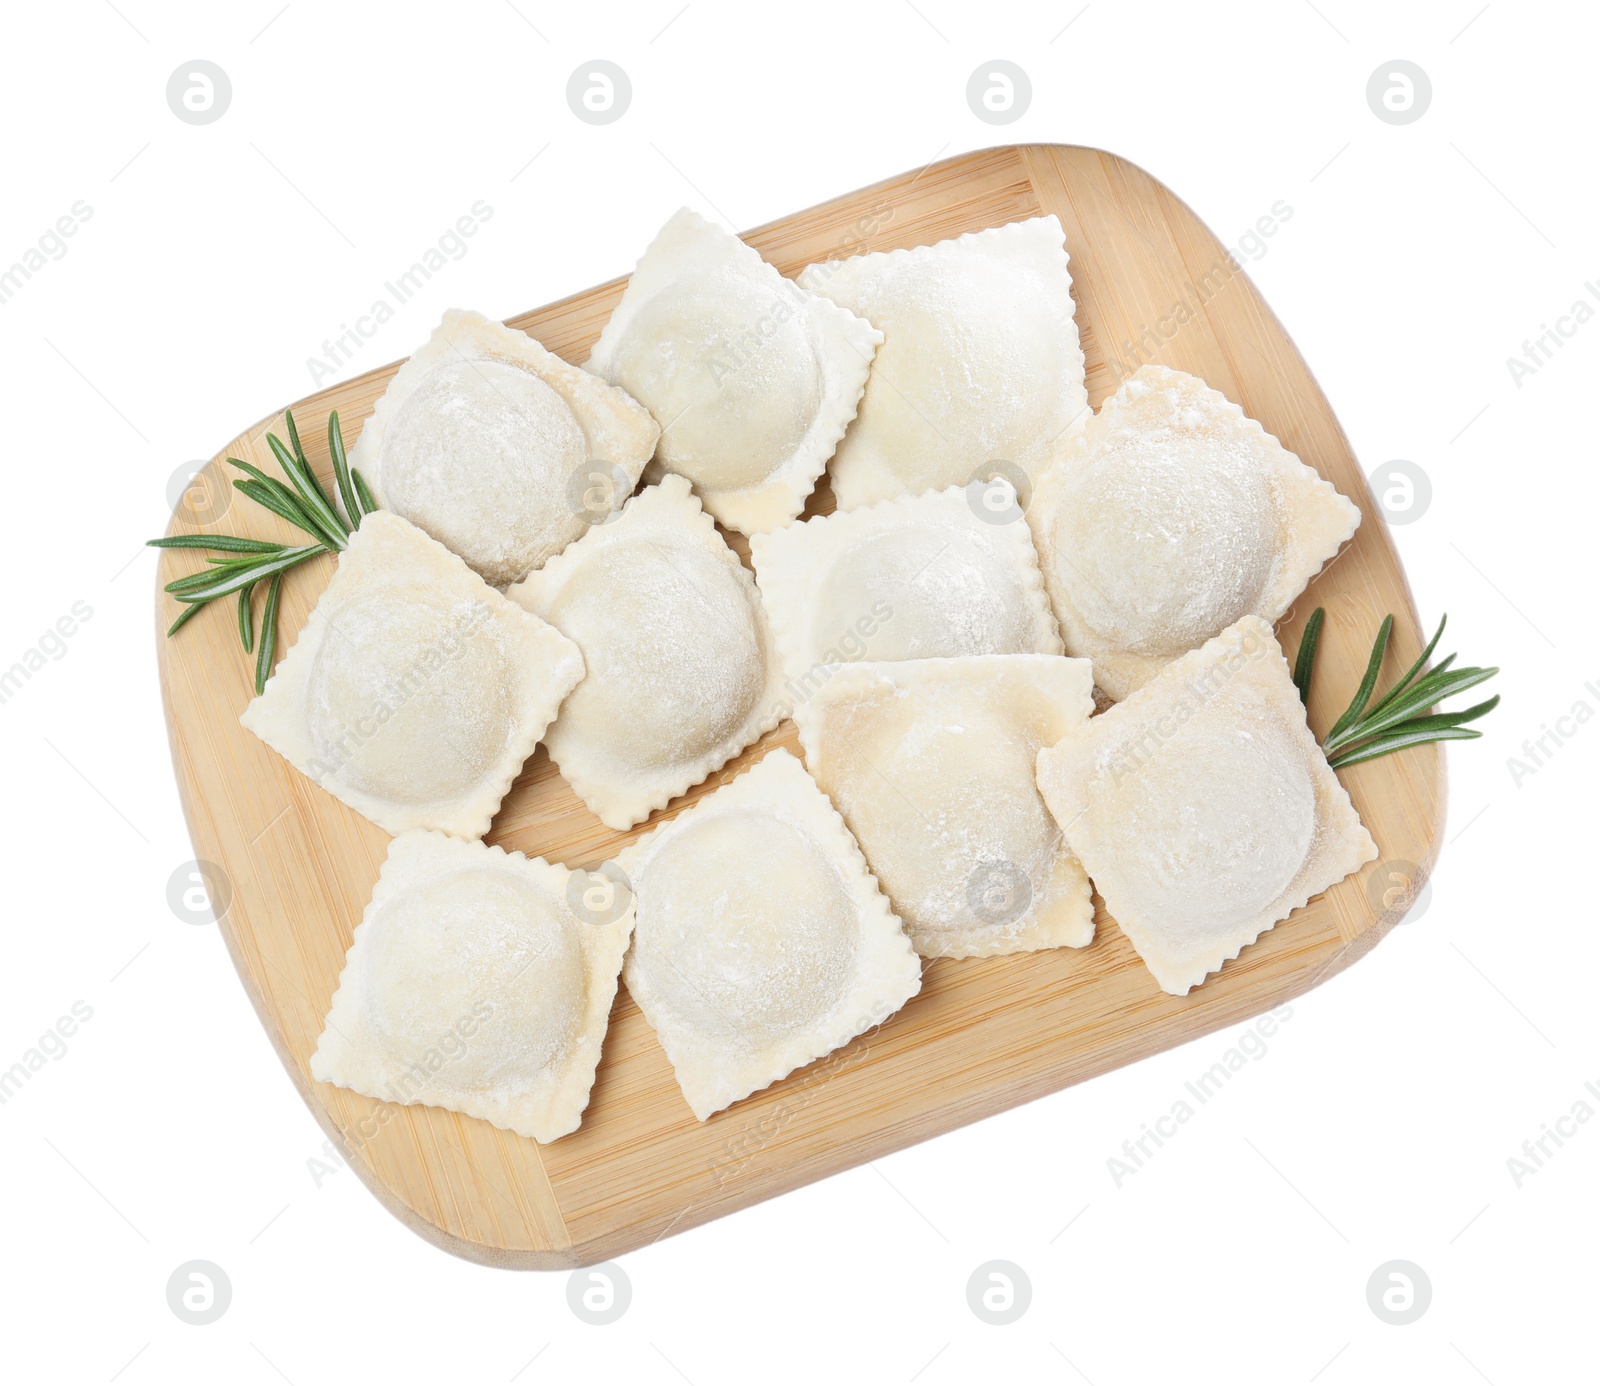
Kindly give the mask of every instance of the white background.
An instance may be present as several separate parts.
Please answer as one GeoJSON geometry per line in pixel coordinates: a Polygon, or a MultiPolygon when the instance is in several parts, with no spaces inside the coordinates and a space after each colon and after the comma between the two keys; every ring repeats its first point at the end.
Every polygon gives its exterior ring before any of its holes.
{"type": "Polygon", "coordinates": [[[0,713],[4,763],[6,954],[0,974],[0,1068],[80,999],[94,1016],[0,1113],[5,1198],[0,1376],[30,1382],[630,1381],[1141,1382],[1518,1382],[1592,1375],[1600,1123],[1586,1125],[1518,1188],[1506,1162],[1598,1084],[1593,784],[1600,729],[1592,723],[1518,786],[1507,758],[1580,699],[1600,709],[1592,602],[1597,324],[1518,387],[1506,360],[1600,279],[1600,208],[1593,163],[1600,28],[1590,7],[1462,3],[1063,4],[814,0],[799,10],[702,0],[599,6],[475,0],[446,5],[69,1],[7,8],[0,265],[15,259],[80,198],[93,217],[0,311],[6,527],[0,665],[10,666],[77,600],[94,615],[0,713]],[[1452,613],[1447,648],[1504,668],[1485,740],[1452,749],[1448,841],[1427,909],[1357,967],[1306,998],[1243,1073],[1120,1189],[1106,1162],[1231,1043],[1224,1033],[630,1255],[631,1309],[609,1328],[580,1323],[566,1307],[566,1276],[494,1272],[435,1251],[389,1216],[347,1170],[312,1178],[324,1139],[270,1051],[213,928],[178,923],[164,900],[168,874],[191,853],[172,783],[153,660],[150,537],[165,525],[169,474],[313,387],[306,361],[479,198],[494,217],[342,375],[405,355],[451,304],[505,317],[623,272],[680,203],[749,227],[949,153],[1011,140],[1098,144],[1149,168],[1230,242],[1281,198],[1294,214],[1249,270],[1311,364],[1365,467],[1410,458],[1433,479],[1431,510],[1395,534],[1425,619],[1452,613]],[[597,56],[628,70],[634,104],[613,126],[582,125],[564,103],[568,73],[597,56]],[[1022,64],[1035,94],[1020,122],[991,128],[966,106],[968,74],[993,57],[1022,64]],[[170,72],[199,56],[227,70],[234,100],[214,125],[181,124],[163,96],[170,72]],[[185,1325],[166,1306],[168,1274],[194,1257],[225,1267],[234,1301],[213,1326],[185,1325]],[[1010,1327],[984,1325],[966,1307],[967,1276],[995,1257],[1026,1269],[1033,1306],[1010,1327]],[[1364,100],[1369,73],[1398,57],[1427,70],[1434,101],[1414,125],[1382,124],[1364,100]],[[1434,1300],[1421,1321],[1395,1328],[1368,1309],[1367,1277],[1395,1257],[1425,1268],[1434,1300]]]}

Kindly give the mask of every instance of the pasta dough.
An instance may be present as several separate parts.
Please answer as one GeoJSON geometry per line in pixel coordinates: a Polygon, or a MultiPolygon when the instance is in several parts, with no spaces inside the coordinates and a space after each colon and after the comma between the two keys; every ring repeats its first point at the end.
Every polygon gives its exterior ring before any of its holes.
{"type": "Polygon", "coordinates": [[[899,495],[967,483],[983,464],[1004,460],[1033,479],[1088,414],[1084,360],[1079,341],[1061,223],[1053,214],[967,234],[929,246],[879,252],[808,266],[798,277],[799,284],[870,320],[884,335],[860,409],[831,466],[833,488],[841,509],[851,509],[899,495]]]}
{"type": "Polygon", "coordinates": [[[1195,377],[1160,366],[1145,366],[1128,379],[1072,443],[1064,459],[1039,482],[1029,511],[1046,583],[1068,652],[1092,659],[1100,688],[1111,698],[1125,697],[1174,658],[1198,646],[1248,613],[1274,623],[1357,528],[1361,512],[1235,405],[1195,377]]]}
{"type": "Polygon", "coordinates": [[[1038,755],[1038,781],[1043,797],[1122,930],[1164,990],[1182,996],[1297,908],[1377,856],[1377,848],[1309,730],[1296,686],[1267,622],[1246,615],[1218,636],[1164,668],[1146,686],[1038,755]]]}
{"type": "Polygon", "coordinates": [[[844,817],[918,952],[927,957],[977,957],[1091,943],[1095,931],[1089,880],[1040,798],[1034,779],[1037,754],[1086,722],[1093,708],[1090,662],[1049,655],[1017,654],[846,665],[796,712],[807,766],[844,817]]]}
{"type": "Polygon", "coordinates": [[[583,651],[589,675],[568,700],[546,739],[551,756],[582,799],[610,828],[626,829],[699,782],[779,722],[778,663],[753,580],[701,509],[684,478],[670,474],[629,501],[618,520],[595,528],[551,563],[508,591],[509,597],[569,635],[583,651]]]}
{"type": "Polygon", "coordinates": [[[748,771],[625,850],[616,859],[634,891],[635,941],[624,971],[630,993],[657,1034],[693,1112],[701,1120],[839,1047],[892,1014],[920,988],[920,963],[838,814],[792,755],[777,749],[748,771]]]}
{"type": "Polygon", "coordinates": [[[541,859],[423,831],[411,831],[394,838],[361,923],[357,927],[311,1066],[312,1076],[387,1102],[447,1107],[545,1143],[575,1130],[587,1104],[633,922],[631,910],[607,925],[585,921],[569,905],[575,873],[541,859]]]}
{"type": "Polygon", "coordinates": [[[501,587],[534,570],[621,504],[637,483],[660,432],[646,410],[629,397],[548,352],[527,334],[465,310],[450,310],[425,345],[401,366],[369,418],[349,458],[371,485],[379,501],[443,543],[492,584],[501,587]]]}
{"type": "Polygon", "coordinates": [[[379,510],[363,519],[294,645],[240,721],[303,773],[391,834],[425,827],[467,838],[481,838],[513,780],[585,669],[579,648],[554,628],[501,596],[440,544],[392,512],[379,510]]]}
{"type": "Polygon", "coordinates": [[[1062,653],[1027,526],[1015,520],[997,525],[979,518],[962,486],[813,519],[752,539],[751,555],[762,597],[782,655],[787,695],[796,706],[810,697],[840,663],[1008,653],[1062,653]]]}
{"type": "Polygon", "coordinates": [[[670,218],[643,255],[586,368],[627,390],[650,409],[662,428],[651,478],[667,470],[689,478],[707,511],[726,526],[748,534],[786,524],[799,513],[855,413],[881,333],[866,321],[785,279],[751,247],[686,208],[670,218]]]}

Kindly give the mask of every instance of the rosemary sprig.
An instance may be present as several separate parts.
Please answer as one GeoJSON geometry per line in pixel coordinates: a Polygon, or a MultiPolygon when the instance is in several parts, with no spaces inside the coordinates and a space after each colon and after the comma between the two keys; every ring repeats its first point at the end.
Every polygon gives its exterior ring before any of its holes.
{"type": "Polygon", "coordinates": [[[261,694],[273,667],[283,577],[287,571],[320,554],[341,552],[366,515],[379,508],[360,473],[349,467],[337,412],[329,413],[328,439],[343,515],[322,488],[305,454],[291,411],[284,412],[288,446],[270,432],[266,440],[289,484],[231,456],[227,461],[247,476],[232,483],[239,491],[307,534],[314,543],[291,545],[227,535],[178,535],[148,541],[152,547],[208,549],[225,556],[206,555],[207,568],[168,583],[164,589],[185,607],[166,632],[170,638],[207,603],[236,592],[238,628],[244,651],[255,653],[255,689],[261,694]],[[252,600],[257,585],[268,584],[262,612],[259,643],[255,639],[252,600]]]}
{"type": "Polygon", "coordinates": [[[1299,691],[1303,704],[1308,703],[1315,657],[1325,613],[1322,607],[1315,609],[1308,621],[1298,652],[1293,674],[1293,679],[1299,691]]]}
{"type": "MultiPolygon", "coordinates": [[[[1365,673],[1350,705],[1324,736],[1321,746],[1334,770],[1411,746],[1433,741],[1476,739],[1482,732],[1464,725],[1488,714],[1500,701],[1498,694],[1463,711],[1431,714],[1427,711],[1449,697],[1481,684],[1499,672],[1497,667],[1454,668],[1454,653],[1424,674],[1423,669],[1441,638],[1448,617],[1443,617],[1431,640],[1404,676],[1375,702],[1371,702],[1393,627],[1393,615],[1386,616],[1376,636],[1365,673]]],[[[1307,622],[1296,659],[1294,677],[1303,700],[1308,698],[1312,671],[1324,617],[1324,608],[1318,607],[1307,622]]]]}

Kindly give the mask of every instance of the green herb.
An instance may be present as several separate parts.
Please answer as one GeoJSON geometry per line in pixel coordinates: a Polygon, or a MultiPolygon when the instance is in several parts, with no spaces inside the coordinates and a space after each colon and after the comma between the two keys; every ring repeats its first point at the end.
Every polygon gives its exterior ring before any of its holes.
{"type": "Polygon", "coordinates": [[[311,536],[314,544],[290,545],[225,535],[179,535],[147,541],[153,547],[210,549],[228,557],[207,556],[207,568],[167,584],[165,590],[185,607],[166,633],[170,638],[204,605],[230,593],[238,593],[237,617],[241,643],[246,653],[255,652],[255,688],[262,693],[273,666],[283,574],[319,554],[341,552],[365,516],[378,508],[362,476],[349,467],[337,413],[329,414],[328,443],[343,515],[319,484],[303,450],[292,413],[284,411],[289,447],[270,432],[266,440],[289,484],[231,456],[227,461],[247,476],[232,483],[239,491],[311,536]],[[252,599],[256,586],[267,583],[258,645],[255,640],[252,599]]]}
{"type": "MultiPolygon", "coordinates": [[[[1386,616],[1376,636],[1364,676],[1348,708],[1323,737],[1322,746],[1332,768],[1337,769],[1425,742],[1479,738],[1482,732],[1463,725],[1483,717],[1500,702],[1498,694],[1463,711],[1432,714],[1427,709],[1494,676],[1499,668],[1454,668],[1454,653],[1426,673],[1422,672],[1445,628],[1446,616],[1423,651],[1403,677],[1375,702],[1371,702],[1393,627],[1393,615],[1386,616]]],[[[1313,612],[1303,633],[1293,675],[1303,700],[1307,699],[1325,611],[1320,607],[1313,612]]]]}

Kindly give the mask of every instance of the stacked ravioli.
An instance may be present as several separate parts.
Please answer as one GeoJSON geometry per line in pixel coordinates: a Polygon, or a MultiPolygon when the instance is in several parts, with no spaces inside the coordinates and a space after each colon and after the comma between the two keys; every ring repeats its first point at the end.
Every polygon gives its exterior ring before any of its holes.
{"type": "Polygon", "coordinates": [[[620,977],[655,1031],[694,1117],[703,1120],[883,1024],[920,991],[923,960],[983,958],[1092,944],[1095,889],[1160,988],[1182,995],[1299,907],[1377,854],[1314,738],[1271,626],[1355,531],[1360,512],[1229,400],[1194,377],[1149,365],[1090,412],[1061,223],[1045,216],[931,244],[815,264],[787,279],[743,241],[685,209],[651,241],[581,369],[482,315],[454,310],[391,381],[351,454],[380,500],[244,723],[308,777],[394,837],[352,944],[311,1067],[316,1077],[389,1102],[442,1105],[544,1142],[576,1130],[587,1105],[620,977]],[[660,817],[611,858],[576,869],[484,843],[499,804],[539,743],[579,798],[615,834],[660,817]],[[690,803],[684,797],[790,719],[805,761],[779,747],[690,803]]]}

